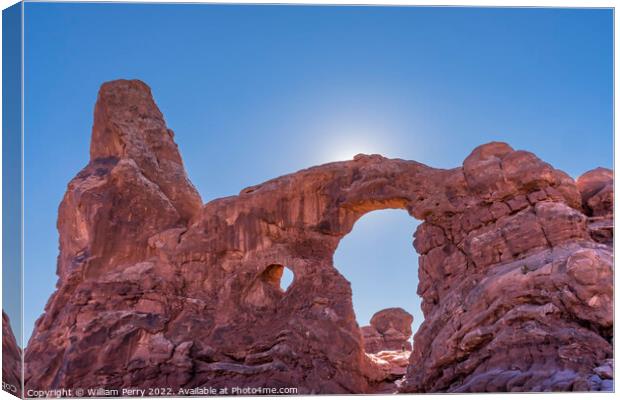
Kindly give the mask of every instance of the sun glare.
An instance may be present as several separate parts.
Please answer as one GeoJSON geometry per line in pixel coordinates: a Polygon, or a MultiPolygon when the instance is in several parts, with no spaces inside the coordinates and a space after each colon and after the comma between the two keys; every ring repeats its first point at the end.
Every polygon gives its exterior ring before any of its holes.
{"type": "Polygon", "coordinates": [[[336,138],[335,137],[330,146],[325,148],[323,162],[344,161],[353,159],[356,154],[380,154],[388,157],[391,152],[386,143],[378,140],[371,139],[367,136],[351,135],[343,135],[336,138]]]}

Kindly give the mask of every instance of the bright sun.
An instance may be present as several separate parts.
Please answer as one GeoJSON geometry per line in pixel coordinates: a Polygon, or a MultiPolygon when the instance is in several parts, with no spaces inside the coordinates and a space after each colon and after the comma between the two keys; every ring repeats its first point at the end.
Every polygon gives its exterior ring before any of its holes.
{"type": "Polygon", "coordinates": [[[350,135],[352,136],[342,136],[332,141],[332,144],[328,147],[326,147],[324,154],[325,162],[352,160],[354,156],[361,153],[366,154],[380,154],[388,157],[390,152],[386,143],[382,143],[377,140],[373,140],[367,137],[356,136],[350,135]]]}

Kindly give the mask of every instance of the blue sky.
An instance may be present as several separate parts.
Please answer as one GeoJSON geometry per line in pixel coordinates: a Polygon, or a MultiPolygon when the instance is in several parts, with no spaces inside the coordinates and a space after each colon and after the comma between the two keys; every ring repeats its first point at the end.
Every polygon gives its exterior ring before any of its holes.
{"type": "MultiPolygon", "coordinates": [[[[240,189],[309,166],[350,157],[360,152],[412,159],[437,167],[457,167],[475,146],[493,140],[507,141],[516,148],[529,150],[573,176],[598,166],[612,167],[612,10],[361,7],[253,6],[27,3],[25,18],[25,181],[26,290],[25,322],[26,341],[56,282],[57,233],[55,228],[57,208],[68,182],[88,161],[89,139],[97,90],[102,82],[119,78],[138,78],[148,83],[179,144],[190,177],[206,201],[238,193],[240,189]]],[[[416,222],[400,211],[369,213],[341,243],[335,258],[337,267],[352,283],[356,312],[362,325],[378,309],[412,299],[404,308],[416,308],[417,261],[410,241],[416,222]],[[392,284],[399,290],[370,290],[392,284]],[[356,248],[369,256],[360,258],[356,248]]],[[[420,311],[409,309],[420,322],[420,311]]]]}
{"type": "Polygon", "coordinates": [[[21,257],[21,189],[20,185],[21,177],[21,91],[21,65],[15,61],[20,59],[21,49],[21,38],[17,33],[21,32],[21,17],[20,4],[3,10],[2,38],[3,54],[2,62],[3,106],[2,131],[3,129],[2,158],[3,189],[2,194],[2,231],[3,235],[2,252],[2,308],[9,315],[11,326],[17,340],[21,340],[22,326],[21,310],[22,306],[21,295],[22,284],[21,257]]]}

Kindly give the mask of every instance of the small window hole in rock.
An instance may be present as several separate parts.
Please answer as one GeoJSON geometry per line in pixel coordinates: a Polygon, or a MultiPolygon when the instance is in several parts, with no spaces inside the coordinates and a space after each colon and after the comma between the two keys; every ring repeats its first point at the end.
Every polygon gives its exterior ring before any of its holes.
{"type": "Polygon", "coordinates": [[[294,273],[290,268],[285,266],[281,264],[270,264],[265,270],[262,275],[262,279],[267,283],[283,291],[287,291],[290,286],[294,280],[294,273]]]}

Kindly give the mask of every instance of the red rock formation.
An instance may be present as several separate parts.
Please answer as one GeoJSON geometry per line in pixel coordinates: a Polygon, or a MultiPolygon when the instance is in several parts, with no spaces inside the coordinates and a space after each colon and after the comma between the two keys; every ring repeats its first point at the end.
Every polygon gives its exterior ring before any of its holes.
{"type": "Polygon", "coordinates": [[[406,351],[411,351],[411,346],[410,339],[412,334],[411,325],[413,321],[413,316],[401,308],[389,308],[380,311],[374,314],[370,321],[370,325],[361,327],[364,343],[364,348],[367,353],[377,353],[384,350],[406,351]]]}
{"type": "MultiPolygon", "coordinates": [[[[59,211],[60,254],[58,264],[59,285],[39,319],[26,351],[26,386],[33,389],[82,387],[139,388],[167,387],[175,394],[180,387],[297,387],[300,393],[362,393],[372,390],[368,376],[372,368],[363,349],[363,340],[353,314],[350,285],[332,264],[338,242],[364,213],[384,208],[401,208],[422,221],[413,244],[420,254],[418,294],[422,297],[425,320],[418,332],[402,391],[412,392],[542,390],[596,390],[610,388],[604,371],[607,360],[612,357],[612,249],[609,243],[593,240],[579,189],[570,177],[525,151],[516,151],[501,142],[477,147],[460,168],[441,171],[416,162],[362,155],[351,161],[331,163],[283,176],[243,190],[236,196],[214,200],[202,206],[199,197],[185,175],[180,156],[146,85],[135,80],[104,83],[96,105],[90,163],[70,182],[59,211]],[[296,277],[286,292],[279,287],[278,265],[291,267],[296,277]]],[[[594,213],[601,203],[587,203],[594,213]]]]}
{"type": "Polygon", "coordinates": [[[613,213],[613,204],[614,200],[613,185],[613,171],[605,168],[597,168],[587,172],[578,178],[576,183],[581,194],[582,202],[583,207],[587,215],[596,217],[609,215],[613,213]]]}
{"type": "Polygon", "coordinates": [[[411,325],[413,321],[413,316],[401,308],[388,308],[375,313],[370,321],[370,325],[361,327],[365,352],[366,352],[368,367],[366,373],[368,380],[371,385],[371,391],[377,393],[395,393],[402,383],[401,379],[406,373],[412,346],[410,340],[412,333],[411,325]]]}
{"type": "Polygon", "coordinates": [[[582,204],[585,214],[589,216],[588,221],[588,229],[591,237],[596,241],[613,246],[613,206],[614,202],[613,181],[613,171],[603,168],[598,168],[587,172],[577,179],[577,184],[582,196],[582,204]]]}
{"type": "Polygon", "coordinates": [[[369,392],[379,394],[397,394],[403,383],[403,378],[406,373],[411,352],[407,350],[403,351],[399,350],[386,350],[375,353],[366,353],[367,368],[365,372],[369,385],[369,392]]]}
{"type": "Polygon", "coordinates": [[[21,397],[22,393],[21,387],[22,365],[22,354],[21,350],[17,344],[9,319],[4,310],[2,313],[2,376],[3,390],[16,396],[21,397]]]}

